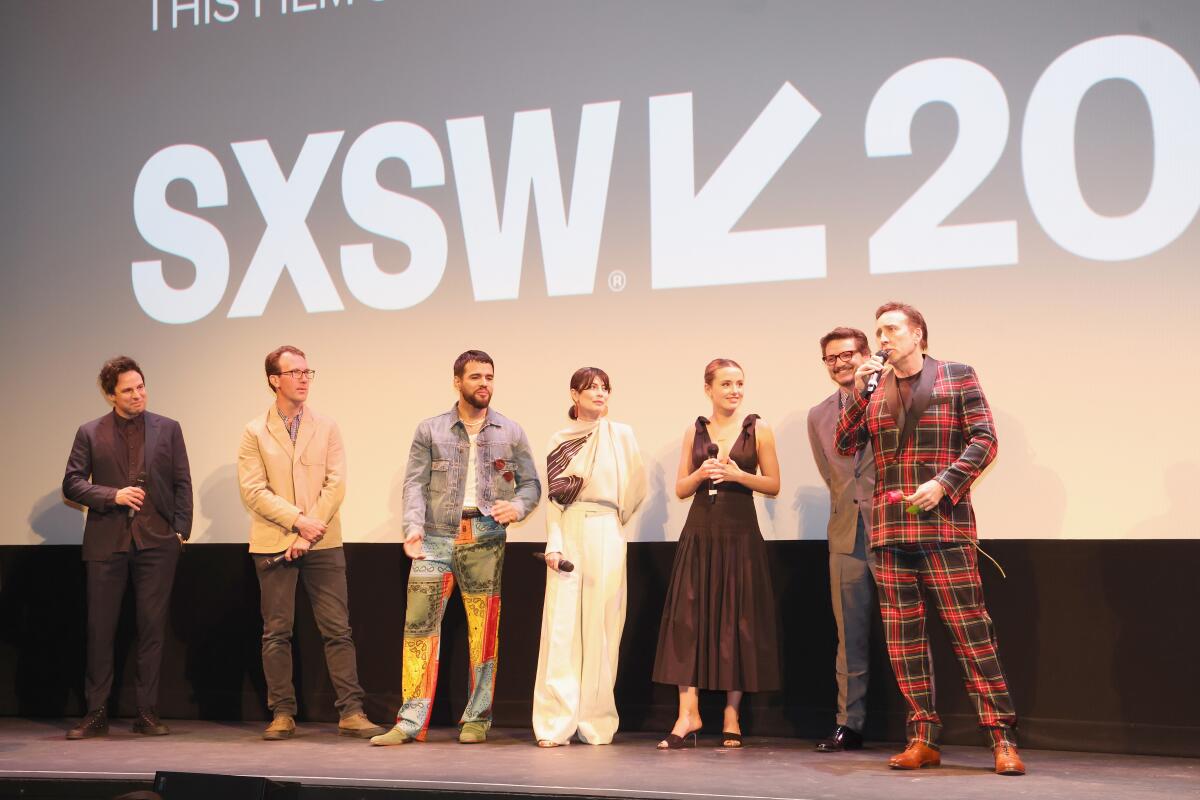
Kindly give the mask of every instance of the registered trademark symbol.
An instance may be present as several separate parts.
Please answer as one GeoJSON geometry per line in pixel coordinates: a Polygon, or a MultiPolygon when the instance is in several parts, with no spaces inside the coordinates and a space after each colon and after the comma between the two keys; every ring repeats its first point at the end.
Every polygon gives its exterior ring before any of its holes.
{"type": "Polygon", "coordinates": [[[627,286],[627,278],[624,272],[620,270],[613,270],[608,276],[607,284],[610,290],[614,292],[621,292],[627,286]]]}

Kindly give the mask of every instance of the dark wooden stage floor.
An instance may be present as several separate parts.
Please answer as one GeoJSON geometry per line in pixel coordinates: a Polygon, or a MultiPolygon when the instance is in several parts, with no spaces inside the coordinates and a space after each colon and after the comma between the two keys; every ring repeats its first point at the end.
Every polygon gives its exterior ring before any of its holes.
{"type": "Polygon", "coordinates": [[[658,753],[651,734],[620,734],[612,747],[577,745],[549,750],[537,749],[528,730],[494,730],[487,745],[459,746],[453,729],[433,730],[429,742],[381,749],[336,734],[331,724],[303,724],[292,742],[267,743],[258,739],[262,723],[225,723],[172,720],[173,735],[148,739],[128,732],[128,721],[117,720],[108,737],[72,743],[62,737],[70,721],[0,718],[0,797],[70,797],[69,785],[91,786],[89,797],[111,797],[135,782],[149,782],[157,770],[264,776],[303,783],[302,797],[370,797],[478,793],[483,796],[590,797],[765,800],[833,798],[878,798],[882,800],[1027,797],[1120,799],[1200,797],[1200,759],[1023,750],[1030,773],[1023,777],[1001,777],[990,773],[990,752],[982,747],[947,746],[942,767],[914,773],[890,771],[884,763],[896,745],[876,742],[861,752],[824,755],[813,752],[811,741],[752,737],[741,751],[720,749],[716,737],[702,738],[698,749],[658,753]]]}

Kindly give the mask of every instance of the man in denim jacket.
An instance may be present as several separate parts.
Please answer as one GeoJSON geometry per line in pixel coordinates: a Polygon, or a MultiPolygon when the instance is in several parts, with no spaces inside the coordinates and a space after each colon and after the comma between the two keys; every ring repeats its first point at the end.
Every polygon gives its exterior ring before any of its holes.
{"type": "Polygon", "coordinates": [[[403,702],[393,729],[370,740],[378,746],[425,740],[437,678],[441,623],[448,598],[457,580],[467,615],[471,673],[470,696],[460,722],[460,743],[483,743],[491,722],[497,658],[501,576],[507,524],[524,519],[536,506],[542,493],[528,439],[519,425],[489,408],[494,378],[493,359],[482,351],[468,350],[455,359],[453,384],[460,396],[449,412],[421,421],[414,434],[404,484],[404,550],[413,561],[408,580],[402,679],[403,702]]]}

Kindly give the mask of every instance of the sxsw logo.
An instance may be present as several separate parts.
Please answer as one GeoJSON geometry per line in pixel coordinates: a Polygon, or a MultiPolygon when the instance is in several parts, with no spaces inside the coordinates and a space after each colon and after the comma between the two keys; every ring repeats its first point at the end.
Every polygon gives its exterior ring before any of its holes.
{"type": "MultiPolygon", "coordinates": [[[[821,116],[789,82],[784,84],[699,190],[694,175],[692,97],[689,93],[649,97],[649,167],[652,288],[658,289],[818,278],[825,276],[825,229],[818,225],[732,232],[733,227],[821,116]]],[[[514,113],[505,187],[499,200],[483,117],[447,120],[446,131],[473,295],[476,301],[509,300],[518,296],[531,200],[535,211],[549,296],[585,295],[594,292],[620,106],[616,101],[583,105],[571,184],[564,188],[550,109],[514,113]]],[[[447,232],[440,214],[419,198],[420,190],[446,184],[446,156],[430,131],[410,122],[388,121],[365,130],[346,146],[339,189],[347,216],[362,232],[408,246],[408,264],[380,263],[372,241],[341,242],[337,267],[350,295],[363,306],[385,310],[407,309],[427,299],[441,283],[447,264],[447,232]],[[386,159],[401,159],[411,176],[411,195],[380,186],[377,170],[386,159]]],[[[139,306],[153,319],[170,324],[192,323],[219,310],[230,283],[230,254],[224,234],[210,221],[167,203],[167,187],[180,180],[194,188],[197,210],[229,205],[225,167],[211,150],[188,143],[160,149],[144,164],[134,188],[134,223],[146,243],[158,251],[190,261],[196,277],[185,289],[168,285],[160,258],[132,261],[132,287],[139,306]]],[[[233,142],[230,147],[266,225],[226,314],[229,318],[262,316],[278,283],[286,272],[309,313],[344,310],[345,302],[307,224],[307,217],[345,138],[344,130],[310,133],[290,169],[279,164],[268,140],[233,142]]]]}

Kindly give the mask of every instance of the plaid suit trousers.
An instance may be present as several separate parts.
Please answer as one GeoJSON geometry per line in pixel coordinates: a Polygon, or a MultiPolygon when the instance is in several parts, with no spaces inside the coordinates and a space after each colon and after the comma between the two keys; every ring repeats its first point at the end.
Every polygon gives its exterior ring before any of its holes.
{"type": "Polygon", "coordinates": [[[999,657],[992,619],[986,610],[974,547],[970,544],[958,545],[919,544],[877,547],[873,552],[876,566],[875,576],[888,653],[900,690],[908,705],[907,738],[936,746],[942,725],[934,706],[935,691],[926,630],[925,593],[932,597],[950,633],[953,649],[962,667],[966,688],[977,712],[981,726],[988,734],[993,746],[1003,742],[1015,745],[1016,715],[999,657]]]}

